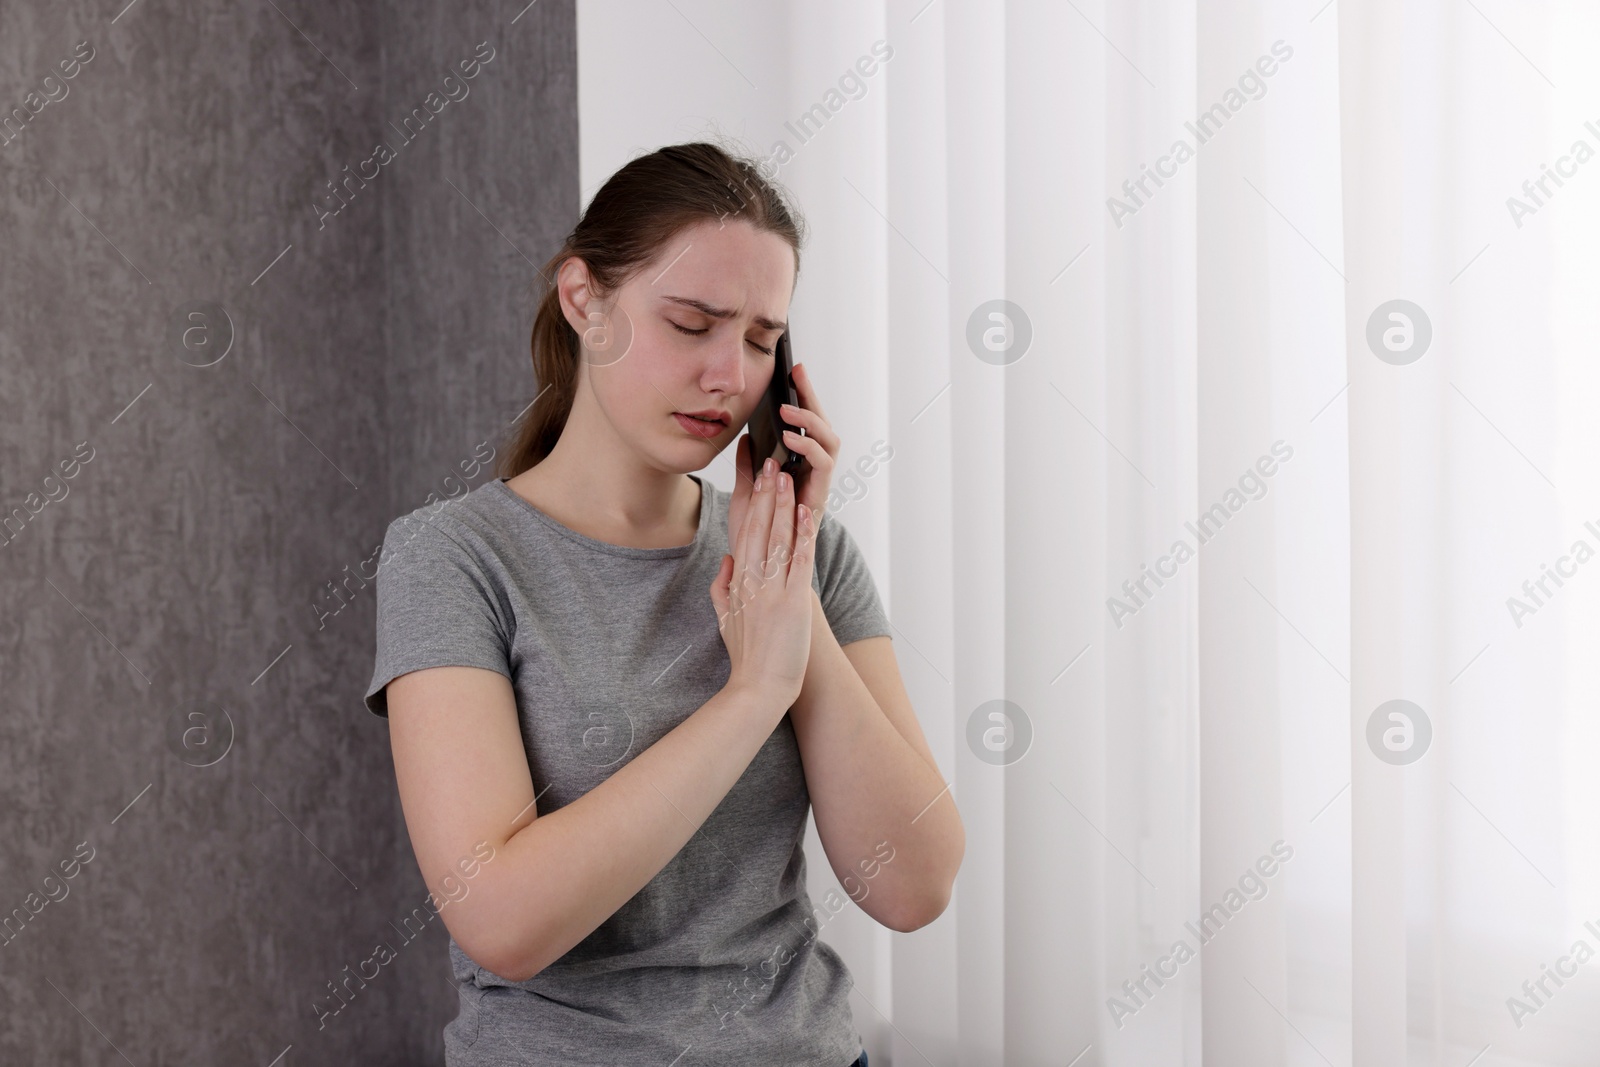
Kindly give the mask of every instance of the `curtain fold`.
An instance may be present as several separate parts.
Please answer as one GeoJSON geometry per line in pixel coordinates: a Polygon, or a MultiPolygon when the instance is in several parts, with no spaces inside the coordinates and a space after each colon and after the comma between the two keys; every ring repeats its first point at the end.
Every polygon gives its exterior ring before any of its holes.
{"type": "Polygon", "coordinates": [[[1438,652],[1431,641],[1440,624],[1437,575],[1426,546],[1441,544],[1439,485],[1428,476],[1440,470],[1441,358],[1395,366],[1376,358],[1366,339],[1367,309],[1407,295],[1431,304],[1444,264],[1431,254],[1423,190],[1438,190],[1437,153],[1408,151],[1407,132],[1437,150],[1436,109],[1418,106],[1407,71],[1405,5],[1347,4],[1339,8],[1341,133],[1346,285],[1345,326],[1350,386],[1347,396],[1350,458],[1351,610],[1350,789],[1352,1016],[1354,1063],[1406,1062],[1409,983],[1407,848],[1418,844],[1406,784],[1440,763],[1441,751],[1426,765],[1396,767],[1365,756],[1367,718],[1380,703],[1402,697],[1439,713],[1438,652]]]}

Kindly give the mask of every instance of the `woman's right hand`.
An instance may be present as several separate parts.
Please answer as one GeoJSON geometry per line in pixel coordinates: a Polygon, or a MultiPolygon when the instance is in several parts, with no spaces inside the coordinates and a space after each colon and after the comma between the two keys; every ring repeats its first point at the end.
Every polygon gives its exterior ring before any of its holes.
{"type": "Polygon", "coordinates": [[[799,695],[808,661],[813,611],[814,515],[795,500],[793,481],[788,475],[775,472],[776,463],[769,461],[750,498],[738,535],[730,545],[732,555],[725,554],[710,591],[719,619],[719,628],[731,661],[729,686],[744,687],[773,696],[786,710],[799,695]]]}

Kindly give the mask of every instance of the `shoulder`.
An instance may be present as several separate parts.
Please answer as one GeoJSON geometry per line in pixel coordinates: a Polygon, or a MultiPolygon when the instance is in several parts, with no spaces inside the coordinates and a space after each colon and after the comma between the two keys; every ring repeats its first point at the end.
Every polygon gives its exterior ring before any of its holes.
{"type": "Polygon", "coordinates": [[[823,511],[816,539],[814,570],[820,594],[826,598],[841,586],[872,581],[865,554],[846,526],[831,512],[823,511]]]}
{"type": "Polygon", "coordinates": [[[502,486],[492,479],[469,491],[453,497],[434,499],[394,518],[386,529],[380,566],[409,557],[449,555],[487,565],[498,552],[504,526],[502,486]]]}
{"type": "Polygon", "coordinates": [[[708,498],[710,518],[721,521],[725,528],[732,492],[723,489],[711,481],[703,471],[691,476],[697,481],[708,498]]]}
{"type": "Polygon", "coordinates": [[[815,570],[817,590],[826,616],[840,645],[846,645],[866,637],[891,634],[891,630],[879,591],[865,554],[847,528],[834,513],[826,513],[818,533],[815,570]]]}
{"type": "Polygon", "coordinates": [[[820,524],[817,535],[817,557],[820,563],[825,558],[831,562],[846,557],[861,555],[861,549],[847,527],[831,509],[824,509],[820,516],[820,524]]]}

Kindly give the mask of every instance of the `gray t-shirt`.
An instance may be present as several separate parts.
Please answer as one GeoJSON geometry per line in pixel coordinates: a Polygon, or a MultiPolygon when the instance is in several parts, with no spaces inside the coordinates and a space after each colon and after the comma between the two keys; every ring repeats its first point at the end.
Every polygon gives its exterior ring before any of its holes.
{"type": "MultiPolygon", "coordinates": [[[[643,1064],[683,1067],[761,1064],[849,1067],[862,1047],[847,997],[853,981],[842,959],[816,933],[844,900],[813,906],[807,891],[803,840],[810,802],[793,725],[785,715],[724,799],[674,858],[628,902],[556,962],[525,982],[508,981],[476,963],[451,938],[449,952],[461,999],[460,1013],[444,1030],[448,1067],[643,1064]]],[[[499,671],[512,681],[539,814],[547,814],[580,797],[688,717],[727,682],[730,662],[708,591],[727,546],[728,493],[693,475],[702,488],[698,529],[690,545],[654,548],[620,547],[579,534],[533,506],[496,479],[454,500],[417,509],[388,526],[377,579],[376,667],[364,702],[376,714],[387,715],[384,686],[402,673],[439,665],[469,665],[499,671]]],[[[866,560],[844,526],[829,516],[820,527],[812,582],[840,644],[891,632],[866,560]]]]}

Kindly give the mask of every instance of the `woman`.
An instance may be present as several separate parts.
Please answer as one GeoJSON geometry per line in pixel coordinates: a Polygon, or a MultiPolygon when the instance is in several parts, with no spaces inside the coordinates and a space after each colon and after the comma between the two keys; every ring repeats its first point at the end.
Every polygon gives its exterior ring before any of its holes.
{"type": "Polygon", "coordinates": [[[853,984],[841,958],[816,935],[845,899],[809,900],[802,844],[809,802],[833,872],[864,911],[893,930],[913,931],[943,912],[965,844],[959,817],[899,679],[885,616],[862,554],[842,525],[821,524],[839,446],[803,365],[792,374],[802,405],[784,417],[805,432],[786,439],[810,464],[798,483],[769,471],[751,484],[748,434],[736,445],[738,486],[731,495],[695,476],[727,446],[764,399],[798,270],[799,224],[779,193],[748,162],[702,142],[665,148],[628,163],[602,187],[550,264],[531,339],[538,392],[501,475],[452,502],[395,520],[379,560],[377,661],[366,705],[389,720],[401,806],[433,909],[446,923],[461,1012],[445,1029],[447,1064],[866,1065],[847,996],[853,984]]]}

